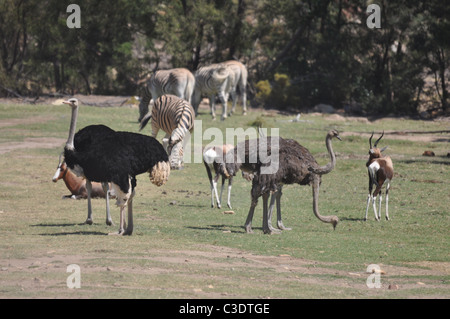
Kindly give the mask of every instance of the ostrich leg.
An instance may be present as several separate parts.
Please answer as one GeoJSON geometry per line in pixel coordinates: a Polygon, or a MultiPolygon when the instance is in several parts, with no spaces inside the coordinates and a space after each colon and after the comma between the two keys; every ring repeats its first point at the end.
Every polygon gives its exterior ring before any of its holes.
{"type": "Polygon", "coordinates": [[[270,228],[275,232],[279,232],[279,231],[273,228],[271,222],[271,218],[272,220],[274,206],[276,200],[277,210],[277,227],[281,230],[291,230],[291,228],[285,227],[282,221],[281,214],[281,204],[282,188],[280,187],[278,191],[272,194],[271,200],[269,208],[269,228],[270,228]]]}
{"type": "Polygon", "coordinates": [[[91,195],[92,191],[92,186],[91,181],[86,179],[87,200],[88,204],[88,214],[87,218],[85,222],[86,224],[91,225],[93,224],[92,213],[91,195]]]}
{"type": "Polygon", "coordinates": [[[281,204],[282,188],[280,187],[276,194],[277,215],[277,227],[282,230],[291,230],[292,228],[285,227],[282,221],[281,214],[281,204]]]}
{"type": "MultiPolygon", "coordinates": [[[[267,214],[267,219],[264,215],[263,216],[263,227],[264,233],[270,233],[268,234],[277,233],[281,233],[281,231],[274,228],[272,225],[271,219],[272,219],[274,205],[277,198],[278,191],[272,194],[270,203],[269,208],[267,214]],[[264,221],[265,217],[267,220],[267,223],[268,231],[264,230],[264,221]]],[[[268,192],[267,194],[267,198],[269,196],[268,192]]]]}
{"type": "Polygon", "coordinates": [[[253,233],[252,226],[252,220],[255,208],[257,205],[258,199],[253,199],[253,196],[249,212],[244,226],[246,230],[247,233],[253,233]]]}
{"type": "Polygon", "coordinates": [[[106,224],[109,226],[114,225],[110,214],[109,195],[110,191],[109,189],[109,185],[107,182],[103,182],[105,183],[102,183],[102,187],[105,194],[106,202],[106,224]]]}
{"type": "Polygon", "coordinates": [[[123,234],[124,235],[132,235],[133,229],[134,227],[133,222],[132,207],[132,203],[135,193],[135,191],[133,190],[131,195],[127,202],[128,210],[128,226],[123,234]]]}

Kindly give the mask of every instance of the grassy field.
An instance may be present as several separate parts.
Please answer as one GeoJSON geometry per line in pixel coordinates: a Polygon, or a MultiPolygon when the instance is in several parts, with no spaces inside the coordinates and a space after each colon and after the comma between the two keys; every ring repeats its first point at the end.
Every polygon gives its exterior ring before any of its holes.
{"type": "MultiPolygon", "coordinates": [[[[62,180],[55,184],[51,181],[68,133],[70,114],[68,106],[0,104],[0,298],[450,298],[450,237],[449,134],[390,134],[394,131],[437,131],[450,129],[450,120],[420,121],[398,118],[388,118],[371,121],[359,118],[345,118],[333,115],[304,114],[299,122],[288,122],[294,117],[252,109],[247,116],[236,115],[223,122],[211,120],[205,108],[200,115],[203,132],[209,128],[247,128],[257,120],[269,128],[278,128],[281,136],[295,139],[310,150],[321,166],[329,161],[324,142],[327,131],[332,128],[341,131],[342,141],[332,141],[338,160],[335,169],[322,179],[319,208],[322,215],[337,215],[341,221],[334,232],[331,225],[322,223],[312,214],[312,188],[298,185],[286,186],[283,191],[282,206],[284,224],[293,229],[278,235],[263,235],[262,230],[262,200],[258,206],[253,222],[255,234],[246,234],[243,227],[250,203],[250,183],[239,177],[235,178],[232,193],[233,214],[223,214],[224,209],[210,208],[209,184],[203,164],[188,163],[183,171],[172,171],[168,184],[158,188],[151,184],[146,174],[138,176],[134,208],[135,230],[131,237],[105,236],[118,228],[119,210],[112,204],[112,215],[116,226],[105,226],[105,201],[100,199],[93,200],[94,225],[83,224],[87,214],[86,200],[60,199],[69,193],[62,180]],[[385,153],[392,157],[395,169],[390,196],[390,221],[384,220],[384,210],[381,222],[376,222],[371,209],[368,222],[363,220],[367,195],[367,173],[365,165],[368,155],[368,138],[373,130],[387,132],[379,146],[389,146],[385,153]],[[81,289],[67,288],[67,267],[72,264],[80,265],[81,289]],[[370,264],[377,264],[383,272],[380,276],[381,288],[368,288],[366,282],[370,275],[366,270],[370,264]],[[433,150],[435,157],[422,157],[424,150],[433,150]]],[[[125,107],[99,108],[81,105],[79,114],[78,129],[90,124],[103,123],[117,130],[138,131],[136,109],[125,107]]],[[[150,134],[150,126],[144,132],[150,134]]]]}

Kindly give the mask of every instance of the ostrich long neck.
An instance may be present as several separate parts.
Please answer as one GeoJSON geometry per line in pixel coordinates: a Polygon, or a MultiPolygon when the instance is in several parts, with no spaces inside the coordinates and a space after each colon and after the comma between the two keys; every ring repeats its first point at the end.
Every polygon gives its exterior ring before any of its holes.
{"type": "Polygon", "coordinates": [[[313,172],[320,175],[326,174],[330,172],[334,169],[336,162],[336,158],[333,150],[331,141],[332,137],[329,135],[327,135],[326,140],[326,146],[331,159],[331,161],[325,165],[323,166],[312,168],[313,172]]]}
{"type": "Polygon", "coordinates": [[[315,216],[321,221],[326,223],[330,223],[334,226],[332,227],[335,228],[339,220],[337,216],[332,215],[328,216],[324,216],[320,215],[318,207],[319,194],[320,176],[316,175],[313,180],[312,186],[313,190],[313,211],[315,216]]]}
{"type": "Polygon", "coordinates": [[[68,139],[66,143],[66,148],[72,150],[74,149],[74,138],[76,127],[77,118],[78,112],[78,107],[74,107],[73,109],[72,107],[72,113],[70,126],[68,139]]]}

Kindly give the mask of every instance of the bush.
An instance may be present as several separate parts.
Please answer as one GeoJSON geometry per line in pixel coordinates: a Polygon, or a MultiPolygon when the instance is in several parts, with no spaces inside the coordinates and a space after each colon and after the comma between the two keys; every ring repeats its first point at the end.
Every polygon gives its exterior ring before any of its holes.
{"type": "Polygon", "coordinates": [[[270,84],[269,80],[265,80],[259,81],[256,85],[256,99],[258,104],[265,107],[281,109],[285,109],[288,107],[294,106],[296,104],[295,100],[296,96],[293,91],[294,88],[291,86],[291,82],[288,75],[276,73],[274,76],[274,80],[270,84]]]}

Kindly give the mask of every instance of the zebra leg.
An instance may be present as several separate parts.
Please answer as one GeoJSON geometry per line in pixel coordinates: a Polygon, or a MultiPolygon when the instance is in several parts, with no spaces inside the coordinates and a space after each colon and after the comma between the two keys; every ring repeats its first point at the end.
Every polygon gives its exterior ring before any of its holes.
{"type": "Polygon", "coordinates": [[[223,92],[219,92],[218,96],[223,108],[222,116],[221,119],[222,121],[226,119],[227,117],[227,98],[226,100],[227,95],[223,92]]]}
{"type": "Polygon", "coordinates": [[[216,119],[215,108],[215,99],[214,95],[213,95],[209,97],[210,106],[212,118],[214,120],[216,119]]]}
{"type": "Polygon", "coordinates": [[[231,116],[235,111],[236,106],[237,102],[237,97],[236,90],[232,90],[230,93],[232,101],[232,108],[230,112],[229,111],[229,116],[231,116]]]}
{"type": "Polygon", "coordinates": [[[242,87],[240,87],[240,93],[242,96],[242,103],[243,111],[243,115],[246,115],[247,113],[247,101],[245,85],[242,87]]]}

